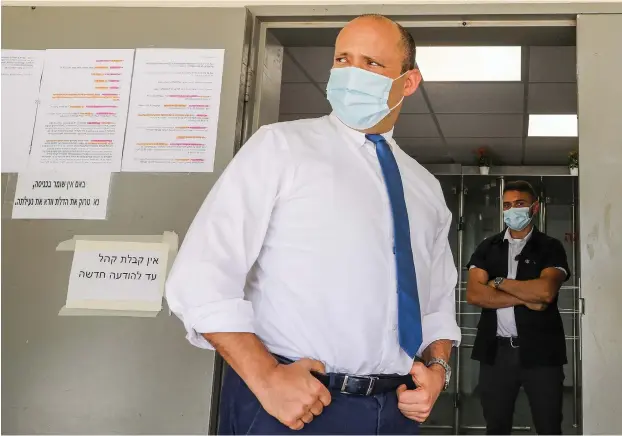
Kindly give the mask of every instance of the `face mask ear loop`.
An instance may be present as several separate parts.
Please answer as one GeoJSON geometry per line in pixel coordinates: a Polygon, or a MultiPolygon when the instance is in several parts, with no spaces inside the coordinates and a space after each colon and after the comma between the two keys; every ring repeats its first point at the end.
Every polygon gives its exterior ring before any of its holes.
{"type": "Polygon", "coordinates": [[[533,209],[533,208],[536,203],[534,201],[529,207],[529,212],[530,220],[534,220],[533,219],[535,215],[535,213],[533,209]]]}
{"type": "MultiPolygon", "coordinates": [[[[396,108],[402,103],[404,99],[404,95],[402,95],[402,97],[396,105],[389,109],[389,112],[391,112],[396,108]]],[[[406,71],[396,78],[392,80],[394,82],[398,80],[409,72],[410,71],[406,71]]]]}
{"type": "Polygon", "coordinates": [[[396,108],[403,102],[404,98],[404,96],[402,96],[402,97],[398,103],[391,108],[390,108],[389,112],[391,112],[396,108]]]}

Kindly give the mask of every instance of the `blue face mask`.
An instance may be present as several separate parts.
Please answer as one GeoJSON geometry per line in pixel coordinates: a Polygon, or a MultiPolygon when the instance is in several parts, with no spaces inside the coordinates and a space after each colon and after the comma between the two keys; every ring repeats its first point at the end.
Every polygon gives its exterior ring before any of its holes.
{"type": "Polygon", "coordinates": [[[404,97],[391,109],[388,105],[388,98],[393,82],[404,76],[406,72],[394,79],[362,69],[354,67],[332,68],[327,88],[327,97],[337,117],[346,125],[357,130],[365,130],[374,126],[379,122],[401,103],[404,97]]]}
{"type": "Polygon", "coordinates": [[[516,231],[520,231],[526,228],[530,223],[532,219],[530,212],[531,207],[523,207],[519,208],[513,207],[503,212],[505,224],[511,229],[516,231]]]}

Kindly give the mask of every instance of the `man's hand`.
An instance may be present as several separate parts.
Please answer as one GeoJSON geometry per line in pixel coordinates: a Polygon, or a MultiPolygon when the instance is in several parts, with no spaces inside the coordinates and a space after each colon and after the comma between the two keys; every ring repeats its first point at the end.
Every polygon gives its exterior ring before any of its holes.
{"type": "Polygon", "coordinates": [[[546,309],[548,305],[544,303],[531,303],[525,302],[524,305],[528,308],[535,311],[542,311],[546,309]]]}
{"type": "Polygon", "coordinates": [[[416,421],[422,423],[428,418],[432,409],[445,383],[445,378],[444,369],[438,365],[432,365],[429,369],[422,362],[414,362],[410,373],[417,387],[415,390],[408,390],[405,385],[400,386],[397,391],[398,399],[398,407],[402,414],[408,418],[416,421]]]}
{"type": "Polygon", "coordinates": [[[311,371],[325,373],[325,367],[321,362],[309,359],[302,359],[289,365],[278,365],[266,376],[261,386],[256,390],[255,394],[263,407],[267,412],[292,430],[299,430],[312,421],[314,417],[321,414],[324,407],[329,405],[331,401],[331,395],[327,388],[311,374],[311,371]]]}

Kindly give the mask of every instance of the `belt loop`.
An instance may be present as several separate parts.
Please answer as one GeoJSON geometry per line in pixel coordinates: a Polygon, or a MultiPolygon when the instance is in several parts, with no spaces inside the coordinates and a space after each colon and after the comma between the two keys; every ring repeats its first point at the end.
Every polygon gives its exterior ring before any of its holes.
{"type": "Polygon", "coordinates": [[[335,377],[336,379],[336,374],[334,373],[330,373],[328,374],[329,378],[329,384],[328,388],[330,389],[334,389],[336,388],[335,377]]]}

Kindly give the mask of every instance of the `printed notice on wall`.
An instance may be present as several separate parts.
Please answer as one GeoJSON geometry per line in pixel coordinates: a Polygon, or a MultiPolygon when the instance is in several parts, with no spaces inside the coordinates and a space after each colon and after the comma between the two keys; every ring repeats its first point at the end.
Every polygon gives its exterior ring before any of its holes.
{"type": "Polygon", "coordinates": [[[84,219],[93,220],[106,218],[107,205],[109,193],[111,175],[107,173],[68,173],[46,172],[19,173],[16,188],[12,215],[12,219],[84,219]]]}
{"type": "Polygon", "coordinates": [[[113,241],[95,241],[77,240],[70,276],[66,308],[71,309],[90,309],[144,311],[161,311],[162,300],[169,248],[167,244],[113,241]]]}
{"type": "Polygon", "coordinates": [[[1,107],[2,118],[1,129],[1,143],[2,151],[1,172],[20,172],[26,169],[28,161],[35,122],[41,77],[43,69],[45,50],[2,50],[1,54],[2,80],[1,107]]]}
{"type": "Polygon", "coordinates": [[[29,162],[29,169],[79,171],[84,169],[111,172],[120,171],[132,75],[134,50],[74,50],[56,49],[46,51],[45,66],[41,83],[40,97],[29,162]]]}
{"type": "Polygon", "coordinates": [[[224,49],[137,49],[136,53],[132,91],[123,159],[122,171],[167,172],[212,172],[214,163],[224,58],[224,49]]]}

